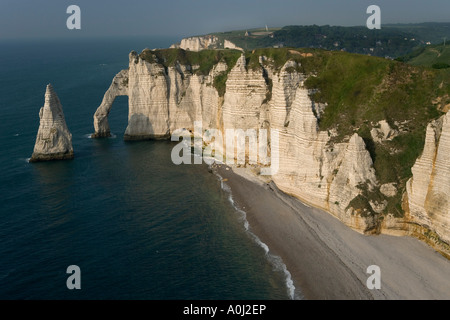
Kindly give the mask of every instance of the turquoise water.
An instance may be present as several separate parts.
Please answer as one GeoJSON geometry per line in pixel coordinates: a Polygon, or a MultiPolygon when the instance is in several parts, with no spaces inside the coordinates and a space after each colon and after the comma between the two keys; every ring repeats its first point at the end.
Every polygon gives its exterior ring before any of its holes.
{"type": "Polygon", "coordinates": [[[30,42],[0,42],[0,137],[2,173],[0,177],[0,299],[290,299],[285,274],[269,260],[264,250],[245,229],[242,215],[231,204],[217,177],[209,173],[205,165],[175,166],[170,160],[171,142],[124,142],[122,138],[127,119],[127,97],[116,99],[109,121],[114,138],[100,140],[88,139],[93,130],[92,117],[113,77],[128,64],[128,53],[132,50],[140,51],[146,47],[167,47],[178,39],[133,39],[30,42]],[[51,82],[62,103],[68,127],[72,134],[76,160],[59,162],[29,164],[26,159],[31,156],[39,123],[39,110],[44,102],[45,86],[51,82]],[[81,290],[68,290],[66,285],[68,265],[78,265],[81,270],[81,290]]]}

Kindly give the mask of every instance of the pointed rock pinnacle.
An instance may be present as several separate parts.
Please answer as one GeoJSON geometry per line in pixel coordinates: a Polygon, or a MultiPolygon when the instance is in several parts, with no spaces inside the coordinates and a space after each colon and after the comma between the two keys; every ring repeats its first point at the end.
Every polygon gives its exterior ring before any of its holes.
{"type": "Polygon", "coordinates": [[[37,135],[34,150],[30,162],[47,161],[52,160],[71,159],[74,157],[72,143],[72,136],[67,127],[64,116],[61,104],[58,97],[51,84],[48,84],[46,89],[44,106],[40,110],[39,114],[40,120],[40,124],[37,135]]]}

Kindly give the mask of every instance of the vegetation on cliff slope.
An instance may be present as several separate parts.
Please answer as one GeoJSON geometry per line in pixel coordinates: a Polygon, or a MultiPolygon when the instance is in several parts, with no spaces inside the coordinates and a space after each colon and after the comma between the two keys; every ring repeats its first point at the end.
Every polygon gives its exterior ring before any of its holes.
{"type": "Polygon", "coordinates": [[[450,92],[450,77],[446,76],[444,71],[425,67],[413,66],[401,62],[360,55],[354,55],[338,52],[317,52],[315,57],[321,61],[322,67],[313,71],[315,75],[308,78],[306,84],[309,88],[317,90],[312,96],[312,100],[329,104],[319,122],[321,130],[337,129],[338,136],[333,139],[337,142],[342,141],[356,131],[364,140],[373,160],[378,180],[381,184],[393,182],[397,184],[399,192],[396,198],[387,198],[388,206],[385,211],[399,215],[403,214],[400,203],[406,182],[412,176],[411,168],[423,150],[426,128],[429,122],[444,114],[439,110],[440,104],[436,101],[448,100],[450,92]],[[393,129],[400,132],[392,141],[375,142],[370,132],[382,120],[386,120],[393,129]]]}
{"type": "Polygon", "coordinates": [[[445,46],[443,43],[436,45],[423,46],[416,50],[404,56],[397,58],[396,60],[408,63],[409,64],[417,66],[423,66],[432,67],[437,64],[442,64],[449,65],[450,61],[450,43],[447,42],[445,46]]]}
{"type": "Polygon", "coordinates": [[[182,65],[197,66],[197,68],[192,70],[193,73],[204,76],[208,75],[214,66],[220,62],[223,62],[227,64],[227,70],[220,73],[216,76],[213,82],[220,96],[224,95],[226,87],[225,85],[229,71],[233,68],[241,54],[241,52],[236,50],[204,50],[197,52],[191,51],[187,51],[180,49],[160,49],[156,50],[145,50],[140,54],[140,58],[150,63],[158,63],[162,65],[166,68],[175,66],[177,62],[182,65]]]}
{"type": "Polygon", "coordinates": [[[396,197],[386,198],[379,191],[363,194],[363,202],[388,200],[388,204],[385,213],[392,213],[398,216],[402,216],[401,197],[405,189],[406,181],[412,176],[411,168],[423,150],[427,125],[431,120],[436,119],[443,114],[442,106],[450,103],[450,69],[437,70],[432,68],[411,65],[389,59],[349,53],[316,49],[265,48],[246,53],[248,68],[255,69],[259,67],[259,56],[267,57],[265,64],[279,70],[289,59],[298,62],[296,70],[308,76],[305,84],[311,91],[312,101],[328,104],[319,120],[319,128],[330,133],[337,132],[331,141],[337,143],[347,140],[355,131],[363,138],[373,161],[378,181],[382,184],[395,183],[399,191],[396,197]],[[380,120],[386,120],[392,129],[397,130],[400,134],[390,141],[375,142],[371,134],[371,129],[379,127],[380,120]]]}

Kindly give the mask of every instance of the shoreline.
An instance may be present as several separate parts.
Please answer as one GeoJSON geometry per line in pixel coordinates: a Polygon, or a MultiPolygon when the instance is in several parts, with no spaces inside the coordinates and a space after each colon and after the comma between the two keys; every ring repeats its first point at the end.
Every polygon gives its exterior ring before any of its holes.
{"type": "Polygon", "coordinates": [[[231,190],[233,201],[237,207],[245,212],[249,227],[249,231],[267,245],[270,253],[281,258],[291,276],[296,292],[300,291],[302,296],[308,300],[326,300],[417,299],[450,299],[450,262],[429,246],[415,238],[409,236],[363,235],[353,230],[325,211],[305,205],[299,200],[280,191],[273,182],[265,181],[245,168],[234,168],[221,164],[215,164],[210,168],[223,178],[231,190]],[[371,275],[365,272],[370,265],[379,265],[381,272],[381,289],[369,290],[366,285],[367,278],[371,275]]]}

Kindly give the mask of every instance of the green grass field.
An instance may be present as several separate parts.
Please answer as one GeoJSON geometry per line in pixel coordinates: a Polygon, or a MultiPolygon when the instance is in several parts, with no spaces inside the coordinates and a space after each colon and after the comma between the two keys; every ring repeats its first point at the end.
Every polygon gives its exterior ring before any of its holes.
{"type": "Polygon", "coordinates": [[[448,64],[450,67],[450,41],[444,46],[443,44],[437,45],[433,45],[427,46],[415,51],[409,55],[405,57],[404,61],[412,65],[419,66],[424,66],[431,67],[436,64],[448,64]]]}

